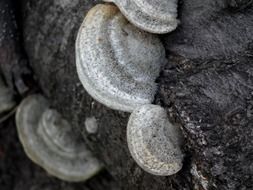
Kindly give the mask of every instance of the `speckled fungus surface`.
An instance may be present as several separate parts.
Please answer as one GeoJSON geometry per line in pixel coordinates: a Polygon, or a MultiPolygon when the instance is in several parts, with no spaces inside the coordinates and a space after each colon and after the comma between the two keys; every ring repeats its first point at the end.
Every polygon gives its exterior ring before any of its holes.
{"type": "Polygon", "coordinates": [[[16,104],[13,98],[13,94],[11,90],[7,88],[7,86],[5,85],[3,80],[1,76],[0,77],[0,114],[1,114],[12,109],[15,105],[16,104]]]}
{"type": "Polygon", "coordinates": [[[76,43],[76,65],[79,78],[87,92],[95,99],[101,103],[113,109],[130,112],[134,110],[138,106],[152,102],[157,88],[155,81],[159,74],[161,65],[166,61],[164,48],[157,36],[140,30],[128,22],[120,12],[116,6],[112,5],[105,5],[99,4],[89,11],[79,31],[76,43]]]}
{"type": "Polygon", "coordinates": [[[153,33],[159,33],[157,34],[167,33],[175,30],[179,22],[177,19],[177,0],[103,0],[106,2],[111,2],[115,3],[130,22],[143,30],[153,33]]]}
{"type": "Polygon", "coordinates": [[[182,167],[183,155],[180,148],[182,141],[182,137],[178,126],[174,125],[169,122],[168,117],[166,111],[162,107],[155,105],[143,105],[135,110],[134,110],[130,117],[127,128],[127,140],[129,149],[132,156],[139,166],[149,173],[156,175],[165,176],[172,175],[178,172],[182,167]]]}
{"type": "Polygon", "coordinates": [[[16,113],[16,123],[20,140],[28,157],[43,168],[50,174],[63,180],[76,182],[79,181],[83,181],[88,179],[94,175],[101,169],[101,165],[98,160],[94,158],[81,139],[75,134],[67,121],[61,117],[59,113],[54,110],[50,109],[48,103],[45,98],[39,95],[33,95],[23,100],[16,113]]]}

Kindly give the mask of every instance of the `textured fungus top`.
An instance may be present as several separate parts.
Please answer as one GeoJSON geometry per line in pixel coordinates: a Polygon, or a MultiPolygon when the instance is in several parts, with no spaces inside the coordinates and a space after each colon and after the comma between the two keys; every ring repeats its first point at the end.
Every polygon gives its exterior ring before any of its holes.
{"type": "Polygon", "coordinates": [[[155,81],[159,74],[161,65],[166,61],[164,48],[157,36],[140,30],[128,22],[115,6],[111,5],[105,5],[99,4],[89,11],[79,31],[76,43],[76,63],[78,75],[80,80],[87,91],[92,97],[101,103],[113,109],[130,112],[138,106],[152,102],[157,88],[155,81]]]}
{"type": "Polygon", "coordinates": [[[34,95],[23,100],[16,113],[16,123],[20,140],[28,157],[43,168],[52,175],[67,181],[83,181],[93,176],[101,169],[101,165],[98,160],[94,158],[81,139],[75,134],[67,121],[61,117],[59,113],[49,108],[48,102],[41,95],[34,95]]]}
{"type": "Polygon", "coordinates": [[[157,34],[167,33],[175,30],[179,22],[177,19],[177,0],[103,0],[106,2],[111,2],[115,3],[130,22],[143,30],[153,33],[159,33],[157,34]]]}
{"type": "Polygon", "coordinates": [[[166,112],[163,108],[157,105],[150,105],[152,104],[142,106],[133,111],[130,117],[127,128],[127,140],[129,149],[131,154],[138,165],[146,171],[152,174],[157,175],[163,176],[172,175],[178,172],[182,167],[183,155],[180,148],[182,142],[182,138],[181,133],[179,127],[170,123],[166,112]]]}

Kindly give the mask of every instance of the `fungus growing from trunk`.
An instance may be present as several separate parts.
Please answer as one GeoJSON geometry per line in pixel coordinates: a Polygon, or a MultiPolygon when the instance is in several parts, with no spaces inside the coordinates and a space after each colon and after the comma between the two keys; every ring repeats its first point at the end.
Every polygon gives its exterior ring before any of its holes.
{"type": "Polygon", "coordinates": [[[23,100],[16,113],[16,122],[19,138],[28,157],[37,164],[46,170],[50,174],[63,180],[75,182],[80,181],[85,181],[100,171],[101,167],[100,163],[87,148],[82,140],[72,129],[69,123],[64,119],[61,116],[56,110],[49,109],[49,105],[45,98],[40,95],[32,95],[23,100]]]}
{"type": "Polygon", "coordinates": [[[182,141],[183,137],[181,135],[179,127],[170,123],[166,111],[161,107],[157,105],[150,105],[152,104],[142,106],[133,111],[130,117],[127,128],[127,140],[129,149],[132,156],[139,166],[149,173],[156,175],[165,176],[172,175],[178,172],[182,167],[183,155],[180,148],[182,141]]]}
{"type": "Polygon", "coordinates": [[[177,19],[177,0],[103,0],[106,2],[111,2],[115,3],[130,22],[143,30],[153,33],[161,34],[164,33],[168,33],[176,29],[179,22],[177,19]]]}
{"type": "Polygon", "coordinates": [[[97,133],[98,129],[98,125],[97,120],[94,116],[92,117],[90,117],[86,118],[85,122],[85,126],[86,130],[89,134],[93,134],[97,133]]]}
{"type": "Polygon", "coordinates": [[[140,30],[128,22],[115,5],[105,5],[99,4],[89,11],[79,31],[76,43],[76,63],[78,75],[81,82],[88,93],[99,102],[113,109],[124,111],[131,112],[137,107],[144,104],[148,104],[152,102],[157,88],[155,81],[159,74],[161,65],[165,63],[165,49],[157,36],[140,30]]]}

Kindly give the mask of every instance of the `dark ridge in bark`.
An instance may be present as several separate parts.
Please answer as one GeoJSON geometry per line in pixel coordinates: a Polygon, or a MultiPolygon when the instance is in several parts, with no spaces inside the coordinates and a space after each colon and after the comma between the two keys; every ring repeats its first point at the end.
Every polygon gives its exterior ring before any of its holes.
{"type": "Polygon", "coordinates": [[[206,62],[213,60],[220,60],[235,61],[236,58],[252,56],[252,51],[253,37],[252,33],[253,27],[252,21],[253,17],[253,9],[246,9],[241,12],[230,12],[226,3],[226,1],[214,0],[197,0],[195,1],[185,0],[181,7],[180,16],[181,25],[179,27],[175,32],[164,37],[166,48],[170,51],[192,60],[199,64],[199,61],[206,62]]]}
{"type": "Polygon", "coordinates": [[[228,8],[234,11],[241,11],[247,8],[252,8],[253,4],[253,1],[251,0],[227,0],[228,6],[228,8]]]}
{"type": "Polygon", "coordinates": [[[162,40],[166,48],[168,61],[159,79],[160,86],[156,102],[167,108],[170,118],[181,123],[186,142],[184,149],[186,157],[184,167],[178,174],[168,177],[158,177],[147,174],[136,165],[129,153],[126,142],[126,127],[129,114],[111,110],[95,101],[86,93],[78,79],[75,64],[75,40],[77,32],[85,15],[90,8],[101,1],[81,0],[55,0],[51,1],[37,0],[26,0],[23,4],[24,41],[31,65],[37,77],[42,90],[52,103],[72,124],[76,130],[80,131],[92,151],[104,162],[108,172],[120,183],[121,189],[156,190],[175,189],[222,189],[226,190],[245,189],[252,189],[252,138],[251,118],[246,114],[251,114],[251,107],[247,108],[252,103],[245,103],[251,101],[252,77],[252,21],[253,13],[249,4],[238,4],[237,8],[241,7],[243,12],[238,9],[231,11],[230,6],[230,1],[210,0],[182,1],[179,12],[181,24],[177,30],[170,34],[162,36],[162,40]],[[86,132],[84,125],[85,117],[94,116],[98,119],[99,128],[97,134],[91,135],[86,132]]]}
{"type": "Polygon", "coordinates": [[[28,93],[34,85],[34,82],[31,69],[28,64],[26,55],[22,46],[22,41],[20,33],[20,27],[18,21],[17,23],[17,18],[19,18],[17,8],[18,5],[16,0],[1,0],[0,5],[0,24],[1,22],[0,29],[0,63],[1,73],[5,78],[6,82],[11,89],[15,90],[20,95],[24,95],[28,93]]]}

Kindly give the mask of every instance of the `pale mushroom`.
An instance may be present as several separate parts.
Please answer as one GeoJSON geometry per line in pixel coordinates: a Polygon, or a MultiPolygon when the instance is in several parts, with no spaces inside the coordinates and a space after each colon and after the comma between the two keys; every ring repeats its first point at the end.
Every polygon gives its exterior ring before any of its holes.
{"type": "Polygon", "coordinates": [[[61,116],[56,110],[49,109],[49,105],[45,98],[40,95],[32,95],[23,100],[16,112],[16,122],[19,138],[28,157],[37,164],[46,170],[50,174],[63,180],[75,182],[80,181],[85,181],[99,172],[101,168],[101,164],[92,154],[87,148],[82,140],[73,130],[67,121],[61,117],[61,116]]]}
{"type": "Polygon", "coordinates": [[[87,117],[85,121],[85,126],[86,130],[89,134],[93,134],[97,133],[98,129],[98,125],[97,120],[94,116],[92,117],[87,117]]]}
{"type": "Polygon", "coordinates": [[[153,33],[159,33],[157,34],[167,33],[175,30],[179,22],[177,19],[177,6],[178,0],[103,0],[106,2],[112,2],[116,4],[129,21],[135,25],[143,30],[153,33]]]}
{"type": "Polygon", "coordinates": [[[157,88],[155,81],[159,74],[161,65],[165,63],[165,49],[157,36],[140,30],[128,22],[120,12],[116,6],[112,5],[105,5],[99,4],[89,11],[79,31],[76,42],[76,63],[78,75],[81,82],[88,93],[95,99],[101,103],[113,109],[130,112],[140,105],[147,104],[152,102],[157,88]]]}
{"type": "Polygon", "coordinates": [[[183,155],[180,148],[183,139],[178,126],[170,123],[166,111],[161,107],[157,105],[150,105],[152,104],[142,106],[133,111],[130,117],[127,128],[127,140],[129,149],[132,156],[139,166],[145,170],[145,171],[154,175],[166,176],[176,174],[182,167],[183,155]]]}

